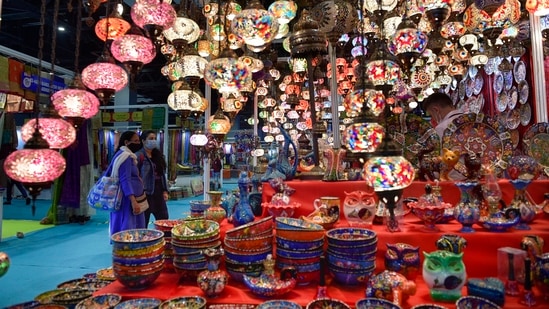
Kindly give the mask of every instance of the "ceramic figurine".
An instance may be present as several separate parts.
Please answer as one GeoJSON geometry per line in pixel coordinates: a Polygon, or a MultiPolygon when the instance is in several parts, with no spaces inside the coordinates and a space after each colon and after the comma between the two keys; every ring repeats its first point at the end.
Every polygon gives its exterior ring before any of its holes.
{"type": "Polygon", "coordinates": [[[506,293],[505,285],[500,279],[493,277],[492,277],[482,279],[478,278],[471,278],[467,280],[467,287],[468,295],[481,297],[489,300],[495,303],[500,306],[504,306],[505,296],[505,291],[506,293]]]}
{"type": "Polygon", "coordinates": [[[219,296],[222,292],[227,284],[229,275],[223,270],[219,270],[220,258],[224,255],[224,250],[221,248],[217,249],[213,248],[209,248],[203,251],[206,261],[207,269],[199,273],[197,277],[197,283],[198,285],[206,295],[206,296],[211,298],[219,296]]]}
{"type": "Polygon", "coordinates": [[[271,204],[278,205],[284,204],[286,205],[290,204],[290,197],[296,190],[286,184],[282,178],[278,177],[278,178],[269,179],[269,183],[276,193],[275,193],[271,199],[271,204]]]}
{"type": "Polygon", "coordinates": [[[348,192],[344,192],[346,196],[343,204],[343,209],[344,215],[347,221],[350,226],[355,226],[359,227],[364,226],[370,226],[372,223],[375,215],[377,204],[373,191],[369,192],[357,190],[349,193],[348,192]]]}
{"type": "Polygon", "coordinates": [[[451,252],[455,254],[459,254],[463,252],[467,245],[466,239],[458,235],[454,234],[443,234],[436,242],[436,246],[438,250],[442,250],[451,252]]]}
{"type": "Polygon", "coordinates": [[[421,265],[419,247],[414,246],[404,243],[400,243],[392,244],[386,243],[387,249],[384,260],[385,262],[385,268],[388,270],[394,271],[404,275],[408,280],[415,280],[419,272],[421,265]]]}
{"type": "Polygon", "coordinates": [[[239,202],[236,206],[232,218],[232,222],[235,227],[254,221],[254,215],[250,206],[248,199],[248,190],[250,182],[250,178],[247,176],[247,172],[242,171],[238,180],[239,192],[240,197],[239,202]]]}
{"type": "Polygon", "coordinates": [[[256,277],[245,275],[243,277],[243,281],[245,284],[254,294],[265,297],[281,296],[291,291],[296,286],[297,282],[296,278],[297,272],[295,268],[286,268],[281,271],[280,278],[276,277],[274,269],[275,265],[275,261],[270,253],[264,261],[264,271],[260,276],[256,277]]]}
{"type": "Polygon", "coordinates": [[[461,297],[461,290],[466,281],[466,269],[462,259],[463,253],[457,254],[448,251],[438,250],[430,253],[423,252],[425,259],[423,265],[423,278],[430,290],[430,295],[434,301],[446,301],[451,302],[455,301],[461,297]]]}
{"type": "Polygon", "coordinates": [[[386,270],[378,274],[370,277],[365,293],[367,298],[373,297],[374,298],[379,298],[388,300],[399,306],[407,299],[407,297],[416,293],[416,285],[414,281],[409,280],[403,275],[393,271],[386,270]]]}
{"type": "Polygon", "coordinates": [[[239,202],[238,191],[238,189],[234,189],[230,194],[228,190],[227,192],[227,196],[223,199],[222,198],[221,207],[226,210],[226,215],[228,219],[229,222],[232,222],[233,213],[236,206],[239,202]]]}
{"type": "Polygon", "coordinates": [[[520,223],[514,228],[521,230],[531,230],[528,224],[533,221],[537,213],[536,205],[533,204],[526,196],[526,190],[527,186],[531,183],[531,179],[513,179],[509,181],[513,186],[515,190],[514,196],[512,200],[508,206],[510,208],[518,209],[520,213],[520,223]]]}

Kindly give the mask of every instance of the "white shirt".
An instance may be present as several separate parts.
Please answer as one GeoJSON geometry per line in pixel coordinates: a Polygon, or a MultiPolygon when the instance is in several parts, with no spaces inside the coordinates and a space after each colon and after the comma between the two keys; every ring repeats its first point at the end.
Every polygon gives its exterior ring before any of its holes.
{"type": "Polygon", "coordinates": [[[435,130],[442,144],[442,138],[444,134],[444,132],[448,126],[453,120],[455,118],[463,114],[463,112],[459,110],[452,110],[436,125],[435,130]]]}

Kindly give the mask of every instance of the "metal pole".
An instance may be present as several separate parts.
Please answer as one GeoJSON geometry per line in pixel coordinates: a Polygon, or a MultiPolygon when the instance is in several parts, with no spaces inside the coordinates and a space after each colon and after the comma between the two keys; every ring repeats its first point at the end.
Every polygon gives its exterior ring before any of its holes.
{"type": "Polygon", "coordinates": [[[330,86],[331,102],[332,122],[333,144],[333,148],[337,149],[341,147],[341,134],[339,128],[339,103],[337,90],[336,61],[336,50],[335,46],[330,42],[328,47],[329,53],[330,65],[331,73],[330,86]]]}
{"type": "Polygon", "coordinates": [[[546,73],[544,67],[544,60],[540,21],[540,17],[535,14],[530,14],[531,40],[533,67],[532,72],[545,72],[540,75],[534,74],[533,73],[535,94],[536,114],[535,122],[548,122],[548,111],[546,94],[545,75],[546,73]]]}

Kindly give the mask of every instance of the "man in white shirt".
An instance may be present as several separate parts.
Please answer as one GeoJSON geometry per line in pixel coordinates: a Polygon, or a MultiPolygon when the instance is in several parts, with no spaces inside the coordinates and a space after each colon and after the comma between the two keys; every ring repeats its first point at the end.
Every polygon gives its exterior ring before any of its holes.
{"type": "Polygon", "coordinates": [[[445,130],[452,121],[455,118],[463,113],[455,108],[451,99],[447,94],[443,93],[434,93],[422,101],[422,106],[424,111],[426,111],[431,117],[431,121],[435,124],[435,129],[441,141],[445,130]]]}

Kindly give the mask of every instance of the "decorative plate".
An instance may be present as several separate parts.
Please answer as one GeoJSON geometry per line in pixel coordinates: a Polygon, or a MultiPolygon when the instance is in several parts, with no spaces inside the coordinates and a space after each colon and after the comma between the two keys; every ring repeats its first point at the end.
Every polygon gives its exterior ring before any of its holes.
{"type": "Polygon", "coordinates": [[[477,113],[481,112],[484,104],[484,100],[483,96],[479,96],[477,97],[473,97],[467,102],[469,110],[471,113],[477,113]]]}
{"type": "Polygon", "coordinates": [[[468,79],[466,83],[466,88],[465,86],[466,91],[466,95],[467,97],[471,97],[473,95],[474,87],[474,80],[472,79],[468,79]]]}
{"type": "Polygon", "coordinates": [[[507,127],[500,122],[487,118],[483,113],[475,114],[471,113],[461,115],[455,118],[445,131],[443,136],[442,147],[457,151],[461,154],[470,152],[478,154],[485,161],[490,163],[492,168],[496,171],[496,174],[501,174],[506,167],[508,162],[512,155],[512,145],[507,127]]]}
{"type": "Polygon", "coordinates": [[[509,110],[507,113],[507,118],[506,125],[507,123],[507,128],[511,130],[518,128],[521,122],[521,115],[519,109],[512,109],[514,110],[509,110]]]}
{"type": "Polygon", "coordinates": [[[500,112],[502,112],[506,110],[508,103],[508,97],[506,92],[501,92],[496,99],[496,109],[500,112]]]}
{"type": "Polygon", "coordinates": [[[403,154],[405,158],[411,162],[414,166],[418,167],[418,154],[421,150],[426,154],[436,150],[440,149],[440,141],[438,136],[429,122],[425,120],[420,116],[412,114],[402,113],[403,114],[391,116],[387,120],[387,132],[392,132],[394,140],[403,147],[403,154]]]}
{"type": "Polygon", "coordinates": [[[525,150],[528,155],[536,159],[540,164],[546,168],[549,168],[549,152],[547,151],[549,148],[549,123],[545,122],[540,122],[529,127],[526,131],[523,136],[523,150],[525,150]]]}
{"type": "Polygon", "coordinates": [[[497,72],[494,77],[493,90],[498,94],[500,94],[502,91],[504,87],[504,77],[502,73],[501,72],[497,72]]]}
{"type": "Polygon", "coordinates": [[[478,72],[478,68],[475,66],[469,66],[468,71],[468,76],[471,78],[475,78],[473,77],[477,76],[478,72]]]}
{"type": "Polygon", "coordinates": [[[520,104],[524,104],[527,102],[529,95],[529,87],[527,82],[525,81],[521,81],[518,85],[518,100],[520,104]]]}
{"type": "Polygon", "coordinates": [[[34,300],[38,301],[41,304],[49,304],[53,302],[53,297],[56,295],[66,291],[65,289],[55,289],[53,290],[47,291],[40,294],[35,297],[34,300]]]}
{"type": "Polygon", "coordinates": [[[459,82],[458,89],[459,98],[463,100],[465,98],[466,92],[466,86],[467,88],[466,80],[462,80],[459,82]]]}
{"type": "Polygon", "coordinates": [[[497,67],[498,67],[500,61],[497,60],[499,60],[498,58],[500,57],[492,57],[491,59],[490,57],[484,67],[484,70],[487,75],[491,75],[500,71],[497,71],[497,67]]]}
{"type": "Polygon", "coordinates": [[[532,114],[531,108],[529,104],[523,104],[525,105],[520,105],[519,112],[520,110],[520,121],[521,125],[526,126],[530,123],[531,118],[532,114]]]}
{"type": "Polygon", "coordinates": [[[509,91],[508,94],[508,101],[507,105],[509,109],[514,109],[517,104],[518,100],[518,93],[517,88],[513,86],[509,91]]]}
{"type": "Polygon", "coordinates": [[[503,72],[504,82],[504,89],[506,90],[510,90],[513,84],[513,74],[510,70],[509,72],[503,72]]]}
{"type": "Polygon", "coordinates": [[[474,84],[474,91],[473,91],[475,95],[479,95],[482,90],[484,84],[484,80],[482,75],[480,74],[474,78],[475,83],[474,84]]]}
{"type": "Polygon", "coordinates": [[[521,60],[515,63],[513,70],[515,81],[518,83],[525,81],[526,75],[526,67],[525,63],[521,60]]]}

